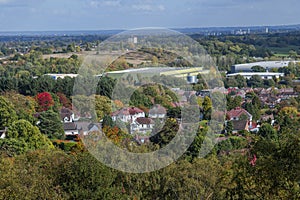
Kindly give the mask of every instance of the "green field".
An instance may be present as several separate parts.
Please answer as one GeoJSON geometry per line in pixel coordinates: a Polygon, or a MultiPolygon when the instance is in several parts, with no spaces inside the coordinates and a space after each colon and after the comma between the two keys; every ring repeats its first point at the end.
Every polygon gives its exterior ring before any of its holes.
{"type": "Polygon", "coordinates": [[[299,46],[290,45],[292,46],[282,47],[269,47],[269,48],[275,55],[276,56],[281,57],[285,57],[289,56],[289,51],[293,50],[298,51],[300,48],[299,46]]]}

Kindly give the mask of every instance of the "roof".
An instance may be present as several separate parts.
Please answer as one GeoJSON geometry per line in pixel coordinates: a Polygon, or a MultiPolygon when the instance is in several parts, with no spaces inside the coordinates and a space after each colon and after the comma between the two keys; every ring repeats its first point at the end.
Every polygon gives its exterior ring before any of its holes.
{"type": "Polygon", "coordinates": [[[284,67],[288,66],[290,62],[296,63],[298,61],[263,61],[261,62],[257,62],[241,64],[237,64],[232,66],[234,69],[235,67],[235,71],[251,71],[251,68],[254,66],[260,66],[264,68],[270,68],[268,69],[284,67]]]}
{"type": "Polygon", "coordinates": [[[136,107],[131,107],[129,108],[123,108],[119,110],[112,113],[112,116],[125,115],[133,115],[141,113],[144,113],[144,111],[136,107]]]}
{"type": "Polygon", "coordinates": [[[112,113],[112,116],[125,115],[130,115],[128,108],[123,108],[121,109],[116,111],[112,113]]]}
{"type": "Polygon", "coordinates": [[[136,107],[132,107],[128,109],[130,110],[129,111],[130,115],[136,115],[134,114],[144,113],[144,111],[136,107]]]}
{"type": "Polygon", "coordinates": [[[245,76],[256,76],[254,75],[263,76],[284,76],[284,73],[267,72],[266,72],[237,72],[239,73],[228,74],[225,76],[229,77],[238,75],[245,76]]]}
{"type": "Polygon", "coordinates": [[[63,120],[67,117],[69,119],[70,119],[73,113],[72,110],[71,110],[67,108],[63,108],[60,110],[60,114],[61,120],[63,120]]]}
{"type": "Polygon", "coordinates": [[[236,121],[232,121],[233,126],[233,130],[238,131],[242,130],[246,130],[246,129],[248,122],[247,120],[240,120],[236,121]]]}
{"type": "Polygon", "coordinates": [[[65,131],[70,130],[77,130],[77,126],[74,122],[71,122],[67,123],[62,124],[64,125],[64,129],[65,131]]]}
{"type": "Polygon", "coordinates": [[[136,121],[137,123],[142,124],[154,124],[154,122],[151,118],[139,117],[141,118],[137,118],[136,121]]]}
{"type": "Polygon", "coordinates": [[[247,115],[250,119],[252,116],[251,114],[244,109],[239,107],[237,107],[227,112],[227,116],[228,115],[230,119],[233,118],[239,117],[243,114],[247,115]]]}

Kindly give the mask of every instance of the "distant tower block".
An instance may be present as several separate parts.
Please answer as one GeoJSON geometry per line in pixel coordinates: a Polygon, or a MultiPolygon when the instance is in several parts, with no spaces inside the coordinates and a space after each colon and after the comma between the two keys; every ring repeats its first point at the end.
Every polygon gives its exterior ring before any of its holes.
{"type": "Polygon", "coordinates": [[[269,33],[269,28],[267,27],[265,31],[267,32],[265,33],[269,33]]]}
{"type": "Polygon", "coordinates": [[[138,43],[138,38],[136,37],[133,38],[133,43],[136,44],[138,43]]]}
{"type": "Polygon", "coordinates": [[[251,32],[250,28],[248,28],[248,34],[252,33],[251,32]]]}

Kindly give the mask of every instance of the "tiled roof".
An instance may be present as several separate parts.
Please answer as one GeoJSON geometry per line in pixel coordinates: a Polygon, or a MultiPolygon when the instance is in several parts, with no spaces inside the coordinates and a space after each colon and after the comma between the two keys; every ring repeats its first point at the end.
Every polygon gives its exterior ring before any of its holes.
{"type": "Polygon", "coordinates": [[[229,117],[230,118],[240,117],[242,114],[245,114],[250,117],[251,116],[252,116],[251,114],[244,109],[239,107],[238,107],[236,108],[235,108],[227,112],[227,114],[229,117]]]}
{"type": "Polygon", "coordinates": [[[136,107],[132,107],[128,109],[130,110],[129,111],[130,115],[134,115],[137,114],[145,112],[144,111],[136,107]]]}
{"type": "Polygon", "coordinates": [[[61,120],[63,120],[67,117],[69,119],[72,117],[70,116],[74,113],[69,109],[67,108],[63,108],[60,110],[60,114],[61,120]]]}
{"type": "Polygon", "coordinates": [[[232,121],[233,126],[233,130],[240,131],[241,130],[245,130],[248,123],[248,121],[246,120],[240,120],[236,121],[232,121]]]}
{"type": "Polygon", "coordinates": [[[65,132],[67,130],[77,130],[77,125],[75,123],[71,122],[69,123],[64,123],[63,126],[64,124],[64,128],[65,132]]]}
{"type": "Polygon", "coordinates": [[[129,107],[131,108],[123,108],[120,110],[116,111],[112,113],[112,116],[125,115],[133,115],[141,113],[145,112],[144,111],[138,108],[134,107],[129,107]]]}
{"type": "Polygon", "coordinates": [[[116,111],[112,113],[112,116],[125,115],[130,115],[129,110],[128,108],[123,108],[120,110],[116,111]]]}
{"type": "Polygon", "coordinates": [[[137,123],[142,124],[154,124],[154,122],[151,118],[139,117],[141,118],[137,118],[136,121],[137,123]]]}

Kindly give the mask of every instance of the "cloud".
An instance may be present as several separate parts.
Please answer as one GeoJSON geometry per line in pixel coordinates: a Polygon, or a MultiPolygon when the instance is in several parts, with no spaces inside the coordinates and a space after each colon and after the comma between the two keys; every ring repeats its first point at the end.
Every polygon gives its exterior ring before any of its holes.
{"type": "Polygon", "coordinates": [[[102,3],[106,6],[111,6],[115,7],[116,6],[120,6],[121,5],[120,1],[105,1],[102,3]]]}
{"type": "Polygon", "coordinates": [[[121,6],[121,1],[119,0],[103,0],[105,1],[101,0],[93,0],[89,2],[89,5],[94,8],[105,7],[117,7],[121,6]]]}
{"type": "Polygon", "coordinates": [[[9,8],[26,7],[35,6],[33,5],[39,4],[47,0],[25,0],[27,1],[23,0],[0,0],[0,4],[1,6],[0,8],[9,8]]]}
{"type": "Polygon", "coordinates": [[[142,4],[134,4],[136,5],[132,5],[132,9],[140,11],[146,11],[150,12],[159,11],[163,11],[165,10],[165,6],[163,5],[158,5],[142,4]]]}

